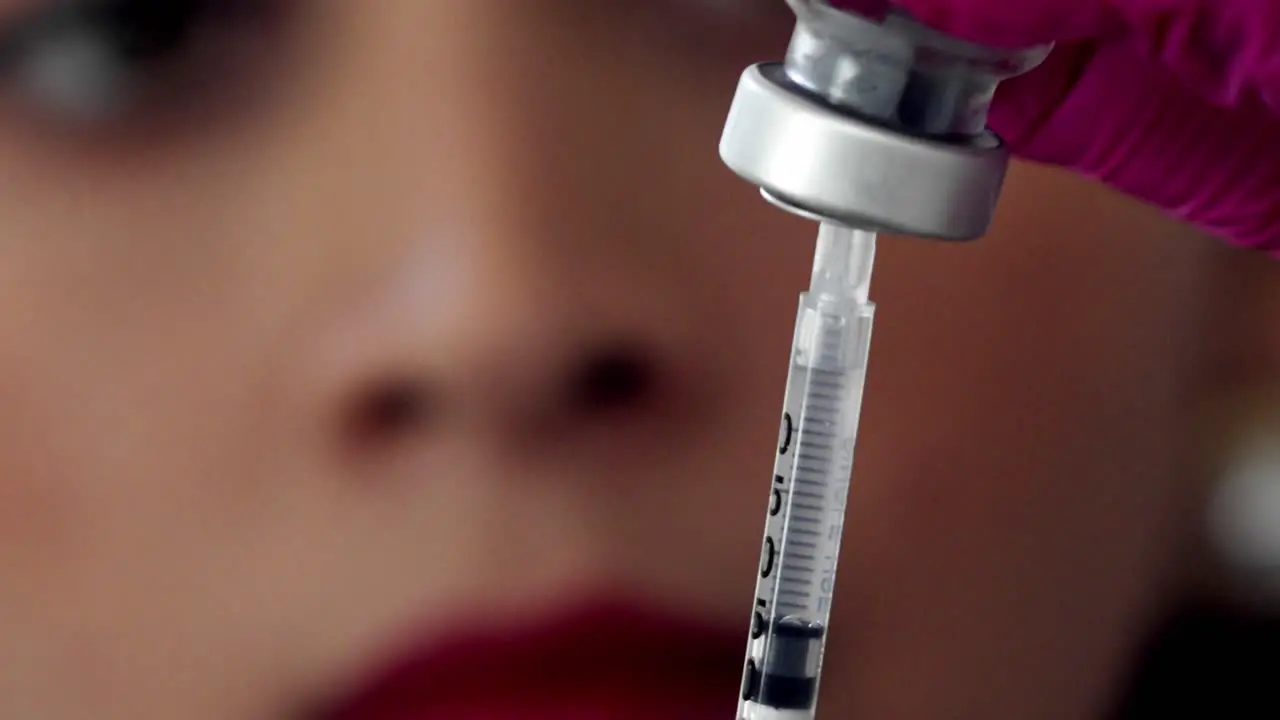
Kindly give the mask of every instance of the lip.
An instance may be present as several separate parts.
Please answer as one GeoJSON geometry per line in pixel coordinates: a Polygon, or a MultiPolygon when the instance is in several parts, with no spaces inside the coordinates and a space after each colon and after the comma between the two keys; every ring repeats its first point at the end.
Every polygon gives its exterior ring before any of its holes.
{"type": "Polygon", "coordinates": [[[529,627],[509,631],[469,632],[430,641],[398,658],[373,675],[370,683],[321,717],[325,720],[703,720],[724,720],[733,716],[740,685],[744,638],[738,633],[624,603],[595,603],[529,627]]]}

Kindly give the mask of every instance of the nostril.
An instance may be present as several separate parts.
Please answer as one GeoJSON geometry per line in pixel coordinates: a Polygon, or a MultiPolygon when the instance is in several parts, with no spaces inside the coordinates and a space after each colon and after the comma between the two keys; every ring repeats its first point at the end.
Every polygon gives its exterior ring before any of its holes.
{"type": "Polygon", "coordinates": [[[353,441],[360,445],[392,443],[420,429],[430,418],[432,405],[425,389],[419,384],[407,381],[392,381],[380,384],[366,391],[359,399],[349,418],[350,425],[348,434],[353,441]]]}
{"type": "Polygon", "coordinates": [[[571,395],[573,408],[581,412],[598,413],[624,409],[642,402],[651,392],[656,380],[655,367],[644,354],[620,348],[594,354],[584,363],[572,379],[571,395]]]}

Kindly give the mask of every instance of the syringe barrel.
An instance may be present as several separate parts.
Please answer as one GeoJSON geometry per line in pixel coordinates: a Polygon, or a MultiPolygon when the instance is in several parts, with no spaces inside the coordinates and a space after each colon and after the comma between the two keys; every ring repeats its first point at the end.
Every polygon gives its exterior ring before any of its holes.
{"type": "Polygon", "coordinates": [[[801,297],[768,511],[738,719],[811,718],[815,706],[851,473],[875,305],[849,297],[837,298],[821,293],[805,293],[801,297]]]}

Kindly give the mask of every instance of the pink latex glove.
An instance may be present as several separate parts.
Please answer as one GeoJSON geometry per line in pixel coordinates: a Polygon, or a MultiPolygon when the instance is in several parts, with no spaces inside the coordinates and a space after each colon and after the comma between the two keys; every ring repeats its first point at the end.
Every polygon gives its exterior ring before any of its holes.
{"type": "MultiPolygon", "coordinates": [[[[995,46],[1016,47],[1052,41],[1059,44],[1042,67],[1000,85],[988,123],[1022,158],[1069,168],[1157,206],[1235,244],[1280,254],[1280,0],[892,0],[922,22],[959,37],[995,46]]],[[[871,13],[886,0],[838,0],[832,3],[871,13]]]]}

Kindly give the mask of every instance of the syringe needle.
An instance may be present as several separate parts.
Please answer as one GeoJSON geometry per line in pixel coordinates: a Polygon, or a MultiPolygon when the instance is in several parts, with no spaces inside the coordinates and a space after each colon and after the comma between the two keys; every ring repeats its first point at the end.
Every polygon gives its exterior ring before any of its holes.
{"type": "Polygon", "coordinates": [[[819,229],[810,288],[810,292],[835,297],[850,297],[861,303],[867,303],[875,252],[876,233],[871,231],[849,228],[823,222],[819,229]]]}
{"type": "Polygon", "coordinates": [[[824,223],[819,232],[810,290],[801,296],[774,476],[771,491],[739,712],[739,720],[805,720],[814,716],[857,430],[874,309],[868,298],[876,234],[824,223]]]}

